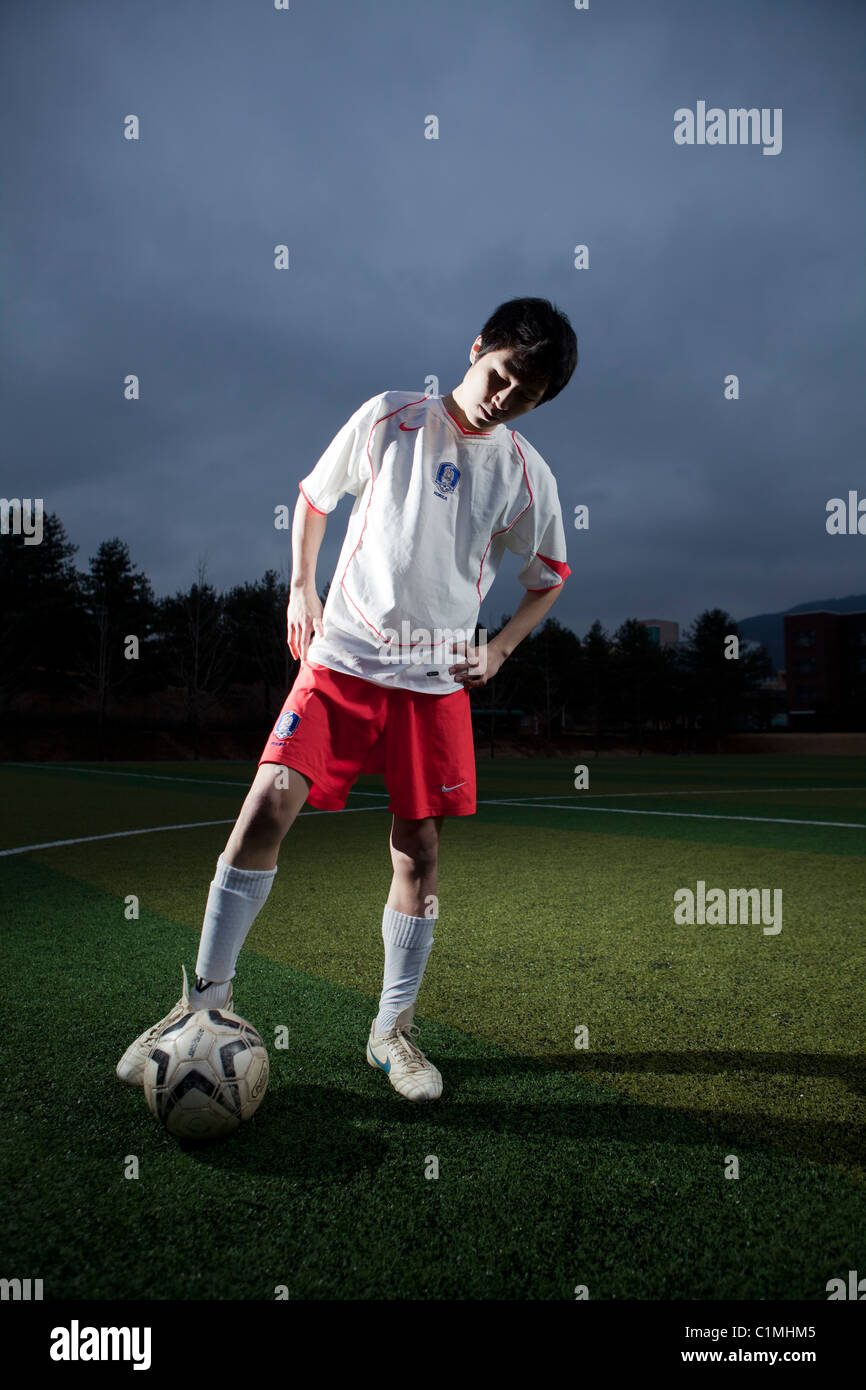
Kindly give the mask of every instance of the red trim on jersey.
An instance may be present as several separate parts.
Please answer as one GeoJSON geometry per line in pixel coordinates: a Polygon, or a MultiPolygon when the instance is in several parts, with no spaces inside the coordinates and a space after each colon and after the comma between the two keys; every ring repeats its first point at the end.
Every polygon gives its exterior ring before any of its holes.
{"type": "Polygon", "coordinates": [[[527,505],[509,526],[493,533],[482,557],[476,588],[479,595],[479,604],[482,600],[480,586],[484,562],[491,543],[495,536],[510,531],[524,513],[532,505],[533,497],[526,470],[526,462],[516,438],[515,432],[512,430],[512,437],[520,455],[523,465],[524,480],[530,495],[527,505]]]}
{"type": "Polygon", "coordinates": [[[560,576],[560,583],[563,583],[566,578],[573,572],[565,561],[559,561],[545,556],[537,551],[537,558],[560,576]]]}
{"type": "MultiPolygon", "coordinates": [[[[371,485],[362,525],[356,545],[347,560],[340,582],[345,597],[369,629],[384,643],[385,637],[362,612],[349,593],[344,583],[345,575],[363,536],[369,507],[372,500],[375,478],[370,450],[372,434],[377,425],[406,409],[431,398],[425,394],[418,400],[407,403],[375,421],[369,431],[366,448],[371,474],[371,485]]],[[[529,501],[511,524],[493,533],[482,556],[476,587],[480,603],[482,599],[480,588],[484,562],[491,543],[495,536],[506,533],[512,529],[533,503],[533,495],[527,473],[525,457],[516,439],[516,433],[512,431],[512,438],[522,461],[524,479],[529,495],[529,501]]],[[[567,564],[539,555],[540,560],[561,576],[560,585],[571,572],[567,564]]],[[[463,433],[479,435],[489,433],[484,431],[466,431],[442,403],[444,410],[463,433]]],[[[546,589],[530,590],[526,592],[545,592],[547,588],[559,586],[546,586],[546,589]]]]}
{"type": "Polygon", "coordinates": [[[366,524],[367,514],[372,500],[375,478],[372,459],[370,455],[370,443],[373,431],[377,425],[406,409],[418,404],[430,398],[425,395],[418,400],[407,403],[375,421],[370,429],[366,446],[368,460],[370,464],[371,480],[371,485],[362,525],[356,545],[348,558],[340,579],[340,584],[345,596],[359,615],[364,623],[373,631],[383,644],[385,639],[372,622],[366,618],[349,594],[344,582],[345,575],[357,549],[361,542],[366,524]]]}
{"type": "Polygon", "coordinates": [[[442,401],[442,406],[445,411],[454,422],[464,435],[482,435],[492,434],[494,431],[468,430],[464,428],[453,414],[444,405],[444,401],[442,401]]]}
{"type": "Polygon", "coordinates": [[[557,588],[561,587],[565,580],[572,572],[566,562],[557,561],[543,555],[537,551],[537,558],[541,560],[544,564],[561,576],[558,584],[536,588],[527,588],[527,592],[532,593],[544,593],[557,588]]]}
{"type": "Polygon", "coordinates": [[[299,488],[305,500],[310,507],[320,515],[328,515],[328,513],[323,511],[316,507],[312,503],[305,492],[302,483],[299,483],[299,488]]]}

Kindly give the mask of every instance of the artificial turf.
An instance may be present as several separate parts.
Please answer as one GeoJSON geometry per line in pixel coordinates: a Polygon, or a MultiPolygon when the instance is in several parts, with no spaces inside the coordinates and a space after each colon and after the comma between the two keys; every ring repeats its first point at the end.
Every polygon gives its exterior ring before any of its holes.
{"type": "Polygon", "coordinates": [[[390,879],[387,812],[380,779],[365,779],[343,817],[304,811],[284,842],[276,883],[241,956],[234,1006],[261,1030],[272,1058],[269,1090],[255,1119],[227,1142],[181,1146],[156,1125],[139,1092],[114,1080],[114,1063],[132,1037],[168,1009],[180,992],[180,961],[192,967],[208,881],[254,769],[238,764],[2,768],[5,801],[16,808],[2,847],[204,820],[227,824],[95,841],[3,857],[6,1068],[1,1149],[8,1198],[2,1253],[7,1270],[44,1280],[45,1298],[272,1298],[282,1285],[292,1298],[572,1299],[579,1284],[595,1299],[826,1299],[825,1282],[856,1267],[864,1221],[863,938],[866,838],[860,829],[688,818],[691,812],[866,824],[864,759],[675,759],[591,763],[591,792],[574,793],[568,760],[479,764],[479,814],[445,823],[440,858],[440,916],[419,1002],[420,1044],[442,1070],[446,1091],[434,1106],[412,1106],[364,1062],[364,1047],[382,978],[381,916],[390,879]],[[767,937],[759,925],[675,926],[672,893],[703,878],[709,885],[782,888],[783,931],[767,937]],[[684,811],[683,819],[571,809],[579,804],[684,811]],[[588,1028],[589,1049],[574,1049],[577,1026],[588,1028]],[[739,1179],[724,1177],[728,1155],[739,1159],[739,1179]],[[140,900],[139,919],[124,915],[129,894],[140,900]],[[288,1048],[273,1043],[278,1027],[288,1027],[288,1048]]]}

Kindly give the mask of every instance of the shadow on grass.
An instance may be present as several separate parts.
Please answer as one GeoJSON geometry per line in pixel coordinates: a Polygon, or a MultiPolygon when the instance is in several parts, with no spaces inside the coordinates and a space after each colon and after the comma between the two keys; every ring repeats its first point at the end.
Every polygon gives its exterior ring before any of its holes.
{"type": "Polygon", "coordinates": [[[366,1171],[372,1176],[393,1147],[395,1122],[400,1132],[428,1134],[432,1153],[443,1132],[577,1143],[576,1161],[589,1145],[664,1151],[672,1145],[695,1149],[718,1143],[721,1158],[732,1150],[742,1160],[750,1146],[776,1149],[790,1158],[841,1168],[850,1179],[863,1182],[866,1127],[732,1109],[650,1104],[615,1091],[617,1077],[635,1073],[701,1075],[744,1073],[832,1076],[854,1085],[862,1094],[863,1072],[850,1057],[713,1051],[704,1053],[599,1054],[567,1056],[550,1063],[529,1057],[442,1060],[446,1091],[440,1100],[429,1104],[408,1102],[373,1070],[350,1089],[335,1081],[316,1085],[273,1076],[267,1098],[250,1125],[242,1126],[229,1146],[223,1141],[183,1145],[203,1161],[228,1170],[238,1167],[270,1175],[282,1173],[314,1184],[366,1171]],[[502,1099],[504,1083],[512,1099],[502,1099]]]}

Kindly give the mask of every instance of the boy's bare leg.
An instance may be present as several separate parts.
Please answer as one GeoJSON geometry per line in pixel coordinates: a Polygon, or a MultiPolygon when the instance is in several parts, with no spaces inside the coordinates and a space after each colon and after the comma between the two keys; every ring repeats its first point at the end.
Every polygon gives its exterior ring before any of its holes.
{"type": "Polygon", "coordinates": [[[232,981],[239,952],[253,922],[266,899],[276,873],[277,856],[282,840],[307,798],[312,781],[295,770],[272,764],[260,765],[210,885],[196,964],[194,986],[184,989],[182,998],[166,1017],[143,1032],[127,1049],[116,1068],[117,1077],[132,1085],[142,1085],[146,1061],[159,1031],[190,1008],[232,1008],[232,981]]]}
{"type": "Polygon", "coordinates": [[[438,845],[443,816],[409,820],[394,815],[390,839],[393,878],[383,917],[382,930],[385,952],[385,968],[378,1014],[373,1026],[374,1036],[385,1035],[415,1002],[433,941],[433,932],[438,914],[438,845]]]}
{"type": "Polygon", "coordinates": [[[195,968],[196,984],[189,997],[193,1007],[222,1007],[229,996],[229,983],[234,976],[238,956],[248,933],[270,892],[277,870],[277,858],[282,841],[307,798],[312,784],[303,774],[279,764],[265,763],[258,770],[216,869],[207,900],[195,968]]]}
{"type": "MultiPolygon", "coordinates": [[[[386,905],[398,912],[417,917],[428,915],[429,899],[438,893],[438,848],[443,816],[409,820],[394,815],[390,839],[391,860],[394,872],[386,905]]],[[[433,917],[437,915],[434,902],[433,917]]]]}
{"type": "Polygon", "coordinates": [[[270,870],[276,867],[279,849],[285,836],[307,799],[312,783],[310,779],[296,770],[274,763],[265,763],[259,767],[222,855],[223,860],[232,867],[249,870],[270,870]]]}

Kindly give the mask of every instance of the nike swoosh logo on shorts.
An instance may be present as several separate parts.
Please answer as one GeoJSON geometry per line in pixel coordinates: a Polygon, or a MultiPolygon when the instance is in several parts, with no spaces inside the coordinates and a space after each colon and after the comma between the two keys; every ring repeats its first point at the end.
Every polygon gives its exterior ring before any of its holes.
{"type": "Polygon", "coordinates": [[[417,426],[411,427],[401,422],[400,428],[404,430],[410,431],[417,430],[423,426],[417,426]]]}
{"type": "Polygon", "coordinates": [[[455,785],[451,787],[446,787],[443,783],[441,788],[443,792],[450,792],[465,784],[465,778],[464,781],[455,785]]]}

